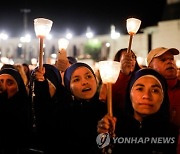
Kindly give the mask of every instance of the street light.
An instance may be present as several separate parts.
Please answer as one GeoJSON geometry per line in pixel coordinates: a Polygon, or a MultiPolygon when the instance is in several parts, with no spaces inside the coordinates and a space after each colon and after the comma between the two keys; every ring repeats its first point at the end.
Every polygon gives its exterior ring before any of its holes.
{"type": "Polygon", "coordinates": [[[91,29],[90,27],[87,27],[86,37],[89,39],[93,38],[94,34],[91,29]]]}
{"type": "Polygon", "coordinates": [[[39,68],[42,68],[43,66],[43,43],[44,39],[49,33],[51,29],[53,22],[51,20],[43,18],[37,18],[35,19],[34,20],[34,27],[36,35],[40,40],[40,45],[39,60],[39,68]]]}
{"type": "Polygon", "coordinates": [[[111,116],[113,116],[112,105],[112,84],[115,83],[119,75],[120,71],[120,63],[116,61],[100,61],[99,64],[99,69],[103,84],[107,84],[107,104],[108,114],[111,116]]]}
{"type": "Polygon", "coordinates": [[[114,39],[118,39],[120,37],[120,33],[118,32],[116,32],[115,27],[114,25],[111,25],[111,38],[114,39]]]}
{"type": "Polygon", "coordinates": [[[128,49],[127,52],[130,52],[131,51],[132,39],[133,37],[137,32],[141,24],[141,20],[134,18],[129,18],[129,20],[128,18],[126,22],[127,30],[130,36],[128,49]]]}

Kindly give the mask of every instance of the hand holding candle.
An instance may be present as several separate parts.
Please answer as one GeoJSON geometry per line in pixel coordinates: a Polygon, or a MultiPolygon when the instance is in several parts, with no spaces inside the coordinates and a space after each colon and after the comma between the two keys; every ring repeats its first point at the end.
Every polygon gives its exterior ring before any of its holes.
{"type": "Polygon", "coordinates": [[[69,42],[68,40],[64,38],[60,38],[58,41],[58,45],[59,49],[57,55],[57,59],[56,64],[55,64],[59,71],[63,71],[64,72],[70,64],[69,63],[67,56],[67,54],[66,50],[68,46],[69,42]]]}

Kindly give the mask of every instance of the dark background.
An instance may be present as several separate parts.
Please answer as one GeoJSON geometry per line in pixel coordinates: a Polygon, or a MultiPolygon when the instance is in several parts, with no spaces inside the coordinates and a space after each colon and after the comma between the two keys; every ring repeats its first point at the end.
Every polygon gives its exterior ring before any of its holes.
{"type": "Polygon", "coordinates": [[[158,21],[162,20],[165,13],[164,12],[166,5],[166,0],[121,0],[97,1],[72,1],[44,0],[45,1],[39,0],[18,0],[10,1],[4,1],[0,6],[0,32],[4,30],[8,33],[10,37],[14,37],[22,35],[24,29],[23,18],[23,14],[22,9],[28,9],[32,10],[27,14],[27,27],[28,31],[34,33],[33,25],[34,26],[33,20],[36,18],[41,17],[47,18],[53,21],[53,25],[51,31],[52,33],[56,33],[56,36],[66,32],[67,29],[71,30],[75,35],[80,35],[86,32],[88,25],[97,35],[108,34],[110,33],[110,27],[112,23],[116,26],[116,30],[122,34],[126,34],[126,19],[130,17],[134,17],[142,20],[141,29],[150,26],[156,25],[158,21]]]}

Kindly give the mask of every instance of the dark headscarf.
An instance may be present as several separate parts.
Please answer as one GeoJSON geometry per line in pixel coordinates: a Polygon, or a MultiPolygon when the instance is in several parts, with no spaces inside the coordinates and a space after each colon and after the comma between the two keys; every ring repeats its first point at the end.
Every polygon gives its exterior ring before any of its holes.
{"type": "Polygon", "coordinates": [[[96,77],[93,70],[92,69],[89,65],[81,62],[78,62],[71,65],[71,66],[67,68],[64,74],[64,84],[66,88],[70,91],[70,83],[71,77],[73,73],[77,68],[82,66],[87,68],[91,71],[95,78],[96,78],[96,77]]]}
{"type": "Polygon", "coordinates": [[[156,114],[157,115],[162,118],[169,119],[169,99],[167,89],[167,83],[164,77],[158,73],[158,72],[152,69],[148,68],[143,68],[145,69],[141,69],[138,71],[133,75],[132,76],[128,85],[127,90],[125,104],[126,113],[130,114],[128,115],[133,115],[134,111],[133,106],[132,108],[132,103],[130,99],[130,93],[133,86],[136,80],[143,76],[150,75],[156,77],[157,81],[158,79],[160,83],[161,83],[163,91],[164,96],[163,101],[159,110],[156,114]]]}
{"type": "Polygon", "coordinates": [[[26,89],[22,78],[19,72],[16,70],[12,68],[2,68],[4,69],[0,70],[0,75],[3,74],[8,74],[12,76],[16,81],[18,86],[19,92],[20,94],[24,94],[27,95],[26,89]]]}
{"type": "Polygon", "coordinates": [[[74,57],[69,56],[67,57],[68,59],[70,64],[72,64],[77,63],[77,59],[74,57]]]}
{"type": "Polygon", "coordinates": [[[13,65],[9,64],[3,64],[3,67],[2,65],[1,70],[5,68],[10,68],[15,69],[15,67],[13,65]]]}
{"type": "Polygon", "coordinates": [[[24,65],[22,66],[27,68],[27,72],[25,72],[29,82],[30,78],[30,76],[31,72],[28,64],[26,63],[21,64],[24,65]]]}
{"type": "Polygon", "coordinates": [[[45,72],[44,77],[52,82],[55,87],[57,88],[62,84],[62,80],[59,70],[54,66],[50,64],[43,64],[43,67],[45,67],[45,72]]]}

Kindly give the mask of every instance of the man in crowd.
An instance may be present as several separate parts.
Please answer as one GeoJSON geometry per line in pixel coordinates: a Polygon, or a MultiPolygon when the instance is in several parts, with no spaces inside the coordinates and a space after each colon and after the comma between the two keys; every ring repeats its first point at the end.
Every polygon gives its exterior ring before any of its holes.
{"type": "Polygon", "coordinates": [[[158,47],[160,48],[156,48],[150,51],[147,57],[147,61],[148,67],[152,68],[159,72],[160,74],[164,76],[167,81],[168,87],[168,93],[170,101],[170,110],[171,118],[172,122],[176,124],[180,127],[180,98],[179,100],[180,94],[180,80],[178,80],[177,75],[177,67],[175,61],[174,56],[179,54],[179,51],[175,48],[170,48],[158,47]]]}

